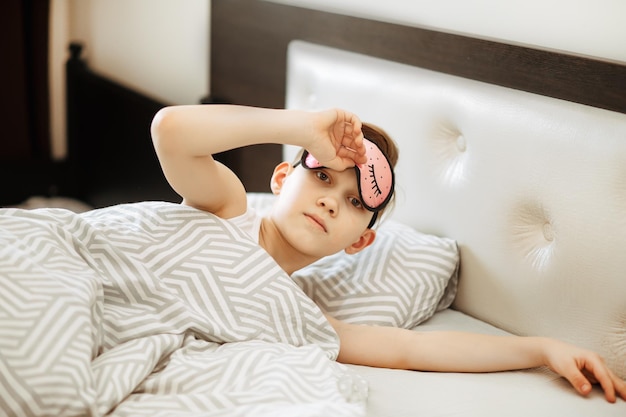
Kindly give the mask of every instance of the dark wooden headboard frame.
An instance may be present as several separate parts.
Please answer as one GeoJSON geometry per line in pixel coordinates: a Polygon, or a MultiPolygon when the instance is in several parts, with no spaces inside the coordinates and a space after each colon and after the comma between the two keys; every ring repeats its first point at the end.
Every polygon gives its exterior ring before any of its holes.
{"type": "MultiPolygon", "coordinates": [[[[258,0],[212,1],[211,18],[211,101],[279,108],[285,106],[286,47],[293,38],[352,51],[467,78],[619,112],[626,113],[626,65],[617,63],[441,32],[330,13],[258,0]]],[[[267,191],[266,182],[257,172],[269,172],[281,157],[280,148],[272,144],[239,151],[233,159],[249,190],[267,191]],[[264,158],[259,158],[259,152],[264,152],[264,158]]]]}
{"type": "Polygon", "coordinates": [[[291,39],[300,39],[485,82],[616,111],[626,113],[626,65],[599,60],[423,29],[289,6],[257,0],[212,1],[211,20],[211,81],[213,95],[221,99],[254,105],[280,107],[284,105],[285,88],[286,48],[291,39]]]}

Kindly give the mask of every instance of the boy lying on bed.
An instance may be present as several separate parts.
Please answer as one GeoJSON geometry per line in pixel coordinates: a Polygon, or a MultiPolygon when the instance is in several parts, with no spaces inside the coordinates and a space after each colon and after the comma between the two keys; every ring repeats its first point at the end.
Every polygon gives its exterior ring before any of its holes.
{"type": "MultiPolygon", "coordinates": [[[[351,255],[360,251],[374,242],[376,231],[371,227],[393,197],[393,167],[398,159],[395,144],[383,132],[363,124],[355,114],[339,109],[311,112],[233,106],[199,105],[167,107],[158,112],[152,123],[152,136],[164,174],[174,190],[183,197],[183,204],[213,213],[244,228],[275,260],[289,274],[325,256],[344,250],[351,255]],[[262,218],[247,208],[246,193],[242,183],[232,171],[212,158],[213,154],[239,147],[261,143],[292,144],[306,149],[297,163],[283,162],[276,167],[271,178],[271,190],[278,198],[269,215],[262,218]]],[[[556,340],[538,337],[496,336],[455,332],[419,332],[396,328],[347,324],[326,316],[340,337],[340,351],[337,360],[341,362],[381,367],[431,371],[486,372],[529,368],[545,365],[566,378],[581,395],[589,394],[592,383],[600,384],[608,401],[615,402],[618,396],[626,400],[626,383],[614,374],[597,354],[556,340]]]]}

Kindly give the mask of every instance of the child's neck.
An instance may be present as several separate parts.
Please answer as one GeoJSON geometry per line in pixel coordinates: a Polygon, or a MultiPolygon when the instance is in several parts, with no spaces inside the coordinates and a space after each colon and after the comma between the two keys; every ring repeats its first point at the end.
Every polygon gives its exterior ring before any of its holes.
{"type": "Polygon", "coordinates": [[[259,236],[259,243],[285,272],[290,275],[296,271],[312,263],[315,259],[310,259],[300,252],[293,248],[286,240],[270,218],[265,217],[262,219],[259,236]]]}

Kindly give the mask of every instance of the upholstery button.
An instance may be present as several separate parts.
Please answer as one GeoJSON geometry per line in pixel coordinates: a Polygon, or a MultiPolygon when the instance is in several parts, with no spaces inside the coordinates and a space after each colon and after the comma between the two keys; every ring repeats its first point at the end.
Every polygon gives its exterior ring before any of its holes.
{"type": "Polygon", "coordinates": [[[543,224],[543,234],[545,239],[550,242],[554,240],[554,232],[551,224],[547,222],[543,224]]]}
{"type": "Polygon", "coordinates": [[[558,231],[555,227],[552,213],[541,201],[531,201],[520,202],[511,212],[512,239],[514,245],[523,259],[537,272],[545,271],[552,263],[556,246],[558,231]]]}
{"type": "Polygon", "coordinates": [[[466,149],[466,141],[463,135],[459,135],[456,140],[456,144],[459,151],[464,152],[466,149]]]}
{"type": "Polygon", "coordinates": [[[435,119],[435,123],[431,127],[429,136],[432,139],[430,143],[433,154],[436,156],[435,163],[442,182],[450,186],[460,186],[465,183],[468,160],[469,155],[466,151],[467,145],[466,140],[461,131],[452,121],[444,119],[435,119]]]}

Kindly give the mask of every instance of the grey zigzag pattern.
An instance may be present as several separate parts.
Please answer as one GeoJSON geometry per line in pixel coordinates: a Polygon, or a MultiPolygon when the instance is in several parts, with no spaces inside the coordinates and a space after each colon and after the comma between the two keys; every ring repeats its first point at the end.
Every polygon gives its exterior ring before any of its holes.
{"type": "MultiPolygon", "coordinates": [[[[317,346],[307,346],[288,350],[285,345],[252,341],[218,346],[199,346],[195,343],[176,353],[163,371],[147,379],[141,386],[114,414],[119,416],[150,415],[143,412],[145,400],[164,394],[175,394],[173,402],[168,398],[159,401],[162,415],[174,414],[181,411],[198,412],[198,404],[209,404],[214,409],[238,410],[247,415],[282,415],[278,411],[292,407],[294,403],[312,405],[314,410],[326,401],[330,407],[325,412],[338,412],[340,416],[345,414],[337,404],[341,404],[340,398],[348,393],[338,392],[336,370],[327,366],[323,353],[317,346]],[[201,362],[202,372],[195,373],[193,379],[186,378],[185,366],[198,366],[196,362],[189,362],[189,357],[199,355],[207,359],[201,362]],[[214,375],[228,375],[236,377],[218,379],[214,375]],[[176,381],[177,389],[171,390],[172,381],[176,381]],[[311,396],[311,389],[317,390],[316,397],[311,396]]],[[[363,404],[353,403],[349,407],[353,413],[363,412],[363,404]]],[[[302,407],[297,415],[301,415],[306,409],[302,407]]],[[[322,415],[317,412],[310,415],[322,415]]]]}
{"type": "MultiPolygon", "coordinates": [[[[292,277],[305,292],[311,298],[323,309],[337,318],[351,323],[384,325],[397,327],[412,328],[433,314],[442,301],[446,308],[455,294],[443,300],[448,284],[455,273],[459,260],[456,244],[453,240],[417,232],[399,223],[390,222],[380,227],[373,245],[356,255],[348,256],[341,253],[323,259],[314,264],[295,273],[292,277]]],[[[456,291],[455,281],[449,289],[456,291]]]]}
{"type": "MultiPolygon", "coordinates": [[[[245,395],[238,392],[242,375],[264,366],[267,355],[258,344],[284,349],[283,358],[297,350],[287,367],[298,370],[296,375],[274,366],[277,381],[284,379],[277,398],[291,397],[291,403],[322,401],[317,392],[321,368],[332,382],[347,371],[331,360],[338,350],[336,335],[319,310],[264,251],[229,223],[203,212],[175,204],[153,202],[116,206],[79,215],[60,209],[27,210],[0,210],[0,406],[10,415],[105,415],[113,410],[121,416],[128,398],[141,398],[145,415],[155,415],[158,407],[180,407],[179,401],[189,395],[188,409],[219,414],[228,410],[232,416],[248,407],[278,405],[282,400],[248,404],[248,397],[263,386],[253,384],[245,395]],[[204,370],[205,362],[227,363],[221,352],[228,341],[245,349],[249,343],[255,346],[230,364],[230,372],[204,370]],[[213,383],[227,388],[213,397],[191,398],[213,383]],[[298,367],[312,357],[319,365],[298,367]],[[158,395],[142,392],[156,386],[158,395]]],[[[334,392],[339,415],[358,415],[358,407],[345,401],[335,383],[334,392]]]]}

